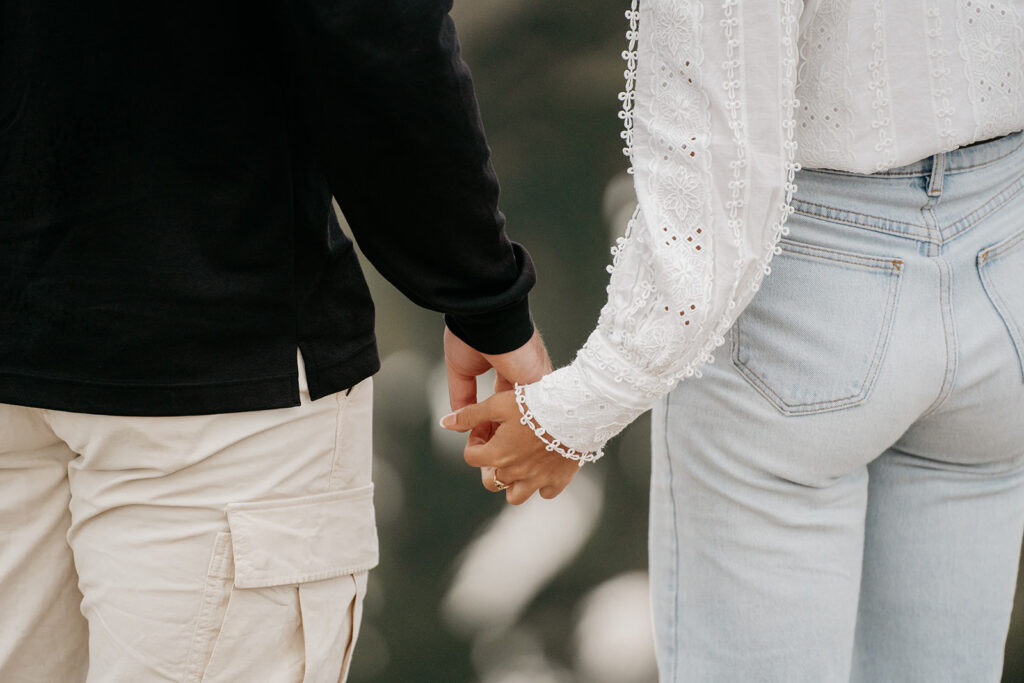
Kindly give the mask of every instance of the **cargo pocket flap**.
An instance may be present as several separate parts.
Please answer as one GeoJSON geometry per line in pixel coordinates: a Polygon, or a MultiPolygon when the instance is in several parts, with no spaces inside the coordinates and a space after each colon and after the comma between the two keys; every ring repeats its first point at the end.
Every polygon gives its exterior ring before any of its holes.
{"type": "Polygon", "coordinates": [[[232,540],[234,560],[235,587],[245,589],[316,581],[369,570],[378,564],[378,546],[372,497],[373,484],[364,487],[283,500],[228,504],[226,511],[232,540]]]}

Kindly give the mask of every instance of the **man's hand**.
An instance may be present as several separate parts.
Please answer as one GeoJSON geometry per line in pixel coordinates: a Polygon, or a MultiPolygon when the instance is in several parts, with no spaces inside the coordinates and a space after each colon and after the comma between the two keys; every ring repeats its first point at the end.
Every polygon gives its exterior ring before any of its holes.
{"type": "MultiPolygon", "coordinates": [[[[534,382],[552,371],[552,364],[539,333],[535,331],[528,342],[514,351],[496,355],[484,354],[471,347],[446,328],[444,334],[444,345],[451,407],[454,412],[477,403],[477,377],[493,367],[496,371],[495,392],[509,394],[515,383],[526,384],[534,382]]],[[[497,421],[479,420],[471,428],[464,455],[469,463],[471,450],[487,444],[494,436],[499,426],[497,421]]],[[[509,502],[523,503],[538,487],[531,489],[520,499],[528,485],[512,485],[507,494],[509,502]]],[[[480,466],[483,485],[494,492],[498,490],[494,483],[496,477],[494,467],[484,464],[480,466]]],[[[547,492],[551,498],[564,488],[564,484],[547,492]]],[[[562,460],[545,451],[546,456],[553,460],[562,460]]],[[[534,441],[540,442],[531,432],[529,436],[534,441]]]]}
{"type": "Polygon", "coordinates": [[[537,437],[530,428],[520,423],[520,415],[514,392],[505,391],[496,394],[482,403],[468,405],[445,417],[442,426],[453,431],[464,432],[472,430],[469,443],[465,451],[465,460],[469,465],[481,468],[484,486],[492,491],[499,491],[494,480],[509,484],[505,494],[509,503],[517,505],[527,501],[538,489],[543,498],[554,498],[565,488],[579,469],[578,463],[546,449],[546,444],[537,437]],[[485,425],[490,432],[487,439],[477,440],[472,434],[485,425]]]}
{"type": "Polygon", "coordinates": [[[477,402],[476,378],[493,367],[498,375],[495,384],[495,392],[511,390],[514,383],[526,384],[534,382],[552,371],[551,361],[539,333],[535,331],[528,342],[514,351],[495,355],[484,354],[472,348],[446,328],[444,334],[444,347],[447,370],[451,408],[455,411],[477,402]]]}

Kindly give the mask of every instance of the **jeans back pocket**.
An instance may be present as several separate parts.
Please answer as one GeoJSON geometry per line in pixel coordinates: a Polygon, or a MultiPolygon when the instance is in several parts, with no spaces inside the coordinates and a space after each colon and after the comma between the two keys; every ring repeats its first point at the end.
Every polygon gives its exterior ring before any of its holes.
{"type": "Polygon", "coordinates": [[[977,264],[982,283],[988,297],[1004,322],[1016,352],[1021,371],[1022,381],[1024,381],[1024,230],[1005,240],[982,250],[977,256],[977,264]]]}
{"type": "Polygon", "coordinates": [[[732,360],[739,373],[783,414],[796,415],[825,412],[854,406],[864,401],[874,385],[884,359],[898,299],[903,263],[900,259],[871,257],[787,241],[781,243],[782,252],[774,258],[772,274],[765,279],[761,289],[732,328],[732,360]]]}

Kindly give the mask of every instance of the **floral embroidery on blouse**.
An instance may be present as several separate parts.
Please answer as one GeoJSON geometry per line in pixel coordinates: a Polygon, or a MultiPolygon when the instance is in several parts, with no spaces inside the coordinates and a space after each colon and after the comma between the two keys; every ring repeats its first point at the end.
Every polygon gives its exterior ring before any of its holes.
{"type": "Polygon", "coordinates": [[[684,379],[698,376],[768,273],[789,216],[799,166],[870,173],[913,162],[931,154],[1024,128],[1021,76],[1024,64],[1023,0],[921,0],[920,4],[823,0],[717,0],[634,0],[627,11],[626,90],[619,97],[638,206],[624,234],[612,249],[608,297],[597,326],[573,362],[533,384],[516,388],[524,421],[555,451],[582,463],[596,459],[605,443],[684,379]]]}

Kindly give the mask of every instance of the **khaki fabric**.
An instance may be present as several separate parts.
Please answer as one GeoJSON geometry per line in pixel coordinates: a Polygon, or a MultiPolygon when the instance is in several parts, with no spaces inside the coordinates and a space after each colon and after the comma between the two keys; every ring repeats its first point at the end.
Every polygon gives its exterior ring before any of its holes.
{"type": "Polygon", "coordinates": [[[371,380],[348,391],[311,402],[302,377],[300,407],[223,415],[151,418],[84,415],[0,404],[0,682],[201,682],[333,683],[345,680],[359,628],[368,572],[378,561],[371,483],[371,380]]]}

